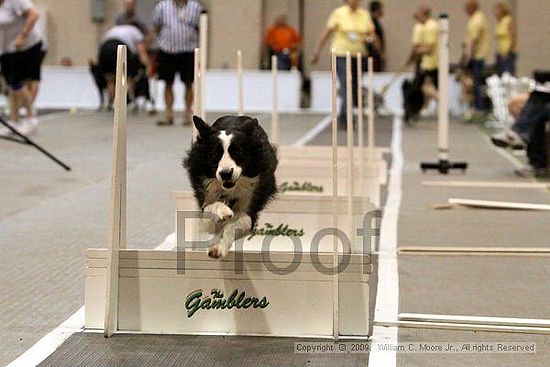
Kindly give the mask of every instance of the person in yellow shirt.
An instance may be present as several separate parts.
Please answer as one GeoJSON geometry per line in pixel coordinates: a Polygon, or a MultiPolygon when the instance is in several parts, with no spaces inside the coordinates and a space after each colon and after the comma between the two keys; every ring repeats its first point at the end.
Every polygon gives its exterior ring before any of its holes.
{"type": "Polygon", "coordinates": [[[423,26],[420,42],[416,49],[417,54],[421,55],[420,70],[420,74],[422,89],[425,97],[424,106],[428,103],[430,99],[437,99],[438,71],[438,53],[439,27],[438,22],[431,16],[431,9],[427,6],[421,5],[418,10],[420,22],[423,26]]]}
{"type": "Polygon", "coordinates": [[[467,52],[468,53],[474,81],[474,108],[478,111],[485,111],[485,106],[482,89],[484,83],[483,74],[485,64],[485,60],[489,52],[489,34],[486,16],[481,12],[478,0],[467,0],[465,4],[465,11],[469,17],[466,28],[467,34],[466,38],[467,52]]]}
{"type": "Polygon", "coordinates": [[[365,66],[364,59],[358,61],[356,56],[358,52],[366,56],[366,43],[370,43],[375,42],[374,31],[374,25],[368,12],[364,9],[360,7],[360,0],[345,0],[344,5],[334,10],[330,15],[325,29],[320,38],[311,61],[312,65],[318,62],[321,51],[328,39],[332,36],[332,47],[335,51],[337,56],[337,72],[340,85],[340,91],[341,103],[338,118],[340,128],[345,126],[347,109],[346,104],[346,69],[345,64],[346,54],[349,50],[352,56],[352,75],[353,87],[352,89],[354,104],[356,103],[357,79],[357,62],[361,62],[364,70],[365,66]]]}
{"type": "Polygon", "coordinates": [[[411,42],[412,46],[409,56],[406,63],[406,66],[415,65],[415,74],[419,73],[420,64],[421,60],[420,56],[417,51],[421,44],[422,40],[423,25],[420,19],[420,15],[417,9],[413,14],[413,18],[415,21],[412,32],[411,42]]]}
{"type": "Polygon", "coordinates": [[[497,24],[495,28],[496,48],[496,68],[499,76],[506,72],[512,75],[515,75],[516,67],[516,45],[517,33],[515,24],[510,14],[508,6],[503,2],[497,2],[494,7],[494,15],[497,21],[497,24]]]}

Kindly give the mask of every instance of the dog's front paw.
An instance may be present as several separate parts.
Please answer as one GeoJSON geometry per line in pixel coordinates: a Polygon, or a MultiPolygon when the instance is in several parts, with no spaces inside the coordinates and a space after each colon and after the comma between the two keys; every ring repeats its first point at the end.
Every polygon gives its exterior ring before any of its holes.
{"type": "Polygon", "coordinates": [[[219,244],[212,246],[208,248],[208,256],[216,259],[225,257],[227,255],[228,249],[225,247],[219,244]]]}
{"type": "Polygon", "coordinates": [[[231,220],[234,216],[234,212],[225,204],[221,202],[216,202],[209,205],[204,208],[204,212],[209,213],[216,217],[216,221],[221,222],[225,222],[231,220]]]}

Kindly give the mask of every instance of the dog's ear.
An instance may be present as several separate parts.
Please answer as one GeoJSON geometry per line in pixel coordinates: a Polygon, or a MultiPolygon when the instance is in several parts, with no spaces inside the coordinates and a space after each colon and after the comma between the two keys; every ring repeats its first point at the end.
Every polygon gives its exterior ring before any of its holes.
{"type": "Polygon", "coordinates": [[[250,134],[254,133],[255,129],[255,128],[259,126],[259,121],[255,118],[248,118],[241,126],[241,128],[245,133],[250,134]]]}
{"type": "Polygon", "coordinates": [[[193,116],[193,121],[194,125],[198,132],[199,137],[203,138],[207,138],[212,132],[212,130],[210,126],[203,120],[198,116],[194,115],[193,116]]]}

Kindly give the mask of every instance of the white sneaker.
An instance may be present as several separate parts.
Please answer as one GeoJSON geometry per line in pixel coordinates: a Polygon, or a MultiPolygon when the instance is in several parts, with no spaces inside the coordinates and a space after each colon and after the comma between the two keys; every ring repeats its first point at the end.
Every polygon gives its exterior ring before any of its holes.
{"type": "MultiPolygon", "coordinates": [[[[0,136],[8,136],[12,134],[12,130],[11,130],[3,125],[0,125],[0,136]]],[[[10,120],[6,120],[7,124],[15,128],[17,125],[14,121],[10,120]]]]}
{"type": "Polygon", "coordinates": [[[24,129],[26,133],[23,135],[31,135],[35,133],[37,129],[38,125],[39,122],[37,118],[33,116],[34,117],[24,118],[23,123],[24,129]]]}
{"type": "Polygon", "coordinates": [[[38,119],[35,117],[30,117],[19,121],[19,123],[15,124],[14,123],[14,128],[21,134],[27,136],[34,134],[37,128],[38,123],[38,119]]]}

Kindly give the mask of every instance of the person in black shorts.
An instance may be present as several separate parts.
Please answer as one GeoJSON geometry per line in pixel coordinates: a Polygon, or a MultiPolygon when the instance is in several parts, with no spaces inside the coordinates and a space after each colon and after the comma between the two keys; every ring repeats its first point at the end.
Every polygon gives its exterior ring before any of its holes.
{"type": "MultiPolygon", "coordinates": [[[[10,100],[10,118],[8,122],[21,133],[27,135],[35,131],[38,124],[32,105],[33,96],[26,82],[33,80],[40,80],[40,73],[42,58],[42,36],[35,26],[39,16],[37,9],[30,0],[14,0],[8,1],[0,0],[0,36],[3,40],[2,54],[0,58],[0,65],[7,84],[10,100]],[[21,107],[27,112],[25,118],[21,120],[18,113],[21,107]]],[[[0,135],[8,135],[12,130],[0,129],[0,135]]]]}
{"type": "Polygon", "coordinates": [[[158,37],[159,52],[157,57],[158,65],[158,78],[165,82],[165,119],[157,122],[158,126],[168,126],[174,124],[174,115],[173,110],[174,100],[173,85],[177,73],[185,86],[185,107],[183,125],[190,125],[192,116],[194,69],[194,49],[198,47],[200,14],[204,11],[201,2],[194,0],[162,0],[155,6],[153,18],[153,36],[158,37]]]}

